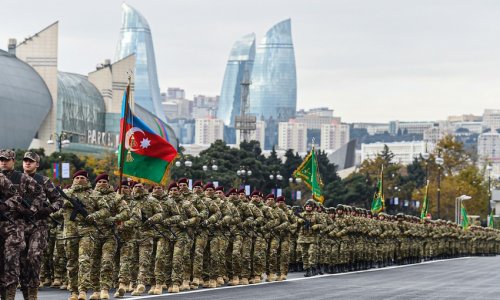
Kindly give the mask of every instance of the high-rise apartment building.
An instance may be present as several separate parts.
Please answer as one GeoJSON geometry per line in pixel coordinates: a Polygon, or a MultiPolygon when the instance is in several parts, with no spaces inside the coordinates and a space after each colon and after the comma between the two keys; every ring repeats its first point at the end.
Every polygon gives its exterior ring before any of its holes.
{"type": "Polygon", "coordinates": [[[223,121],[218,119],[205,118],[203,119],[195,119],[195,144],[210,144],[218,140],[223,140],[223,133],[224,125],[223,121]]]}
{"type": "Polygon", "coordinates": [[[497,131],[493,131],[480,134],[478,138],[477,149],[479,158],[485,162],[497,164],[500,163],[500,135],[497,131]]]}
{"type": "Polygon", "coordinates": [[[483,122],[484,128],[488,128],[493,129],[495,130],[500,128],[500,110],[492,109],[485,109],[484,113],[483,114],[483,122]]]}
{"type": "Polygon", "coordinates": [[[307,152],[307,128],[306,124],[298,123],[292,120],[288,122],[280,122],[278,132],[278,149],[285,150],[292,149],[297,152],[307,152]]]}
{"type": "MultiPolygon", "coordinates": [[[[262,147],[265,141],[265,129],[266,125],[264,121],[257,120],[256,123],[256,129],[249,132],[249,140],[255,140],[259,142],[262,149],[262,147]]],[[[241,131],[236,131],[236,145],[239,145],[241,142],[241,131]]]]}
{"type": "Polygon", "coordinates": [[[341,124],[336,122],[329,124],[323,124],[321,127],[321,138],[320,149],[325,151],[328,150],[336,150],[340,148],[345,144],[349,142],[350,130],[350,126],[345,124],[341,124]]]}

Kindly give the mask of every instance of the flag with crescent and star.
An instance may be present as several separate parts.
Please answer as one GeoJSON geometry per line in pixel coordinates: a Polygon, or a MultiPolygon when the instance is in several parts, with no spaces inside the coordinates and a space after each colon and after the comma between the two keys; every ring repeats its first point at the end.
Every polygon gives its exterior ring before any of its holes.
{"type": "Polygon", "coordinates": [[[130,94],[130,84],[126,88],[123,98],[122,111],[120,123],[120,144],[118,153],[118,164],[123,175],[136,180],[153,183],[166,184],[168,177],[170,167],[178,154],[175,148],[163,137],[157,134],[137,116],[132,111],[129,100],[130,94]]]}

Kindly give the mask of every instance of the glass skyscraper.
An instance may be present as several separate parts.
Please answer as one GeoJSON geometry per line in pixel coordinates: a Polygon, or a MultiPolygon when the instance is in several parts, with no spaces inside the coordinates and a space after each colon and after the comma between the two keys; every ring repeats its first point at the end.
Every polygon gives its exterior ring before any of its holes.
{"type": "Polygon", "coordinates": [[[135,54],[136,63],[134,73],[134,98],[135,102],[158,117],[165,122],[165,116],[161,108],[161,104],[160,91],[157,73],[154,50],[151,32],[147,21],[138,11],[123,2],[122,7],[122,26],[120,36],[115,55],[115,61],[120,60],[132,54],[135,54]]]}
{"type": "Polygon", "coordinates": [[[247,79],[250,79],[255,56],[255,34],[252,33],[244,36],[234,43],[229,56],[224,76],[217,113],[217,118],[223,120],[225,126],[234,127],[235,120],[235,116],[240,114],[241,102],[241,93],[242,89],[241,84],[246,73],[247,79]]]}
{"type": "Polygon", "coordinates": [[[277,126],[279,121],[287,121],[295,116],[297,97],[296,68],[294,51],[291,32],[291,20],[287,19],[277,24],[270,29],[257,47],[251,79],[252,83],[250,86],[250,113],[254,115],[259,119],[266,121],[266,143],[265,148],[268,149],[277,144],[277,126]]]}

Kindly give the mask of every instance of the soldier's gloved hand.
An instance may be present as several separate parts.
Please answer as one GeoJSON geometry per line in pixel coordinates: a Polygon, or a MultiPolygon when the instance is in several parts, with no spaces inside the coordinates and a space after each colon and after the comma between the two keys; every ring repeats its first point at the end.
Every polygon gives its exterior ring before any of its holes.
{"type": "Polygon", "coordinates": [[[114,217],[109,217],[105,220],[105,224],[109,226],[113,225],[114,223],[115,225],[116,218],[114,217]]]}
{"type": "Polygon", "coordinates": [[[144,223],[145,226],[150,226],[154,224],[155,224],[155,220],[151,217],[152,218],[148,218],[144,223]]]}
{"type": "Polygon", "coordinates": [[[311,227],[312,229],[313,230],[317,230],[321,227],[320,226],[319,224],[316,224],[311,227]]]}
{"type": "Polygon", "coordinates": [[[183,229],[187,227],[187,221],[180,221],[182,222],[178,222],[180,223],[178,224],[181,229],[183,229]]]}
{"type": "Polygon", "coordinates": [[[208,221],[209,220],[206,220],[202,221],[200,225],[205,228],[207,228],[209,224],[208,221]]]}
{"type": "Polygon", "coordinates": [[[95,223],[96,219],[96,216],[93,214],[89,214],[86,218],[85,220],[90,223],[95,223]]]}
{"type": "Polygon", "coordinates": [[[7,206],[8,205],[2,202],[0,202],[0,212],[7,212],[9,209],[9,207],[7,206]]]}
{"type": "Polygon", "coordinates": [[[33,217],[34,213],[29,209],[21,205],[18,205],[16,208],[17,212],[22,216],[28,218],[29,218],[33,217]]]}
{"type": "Polygon", "coordinates": [[[48,218],[50,214],[54,212],[54,209],[51,207],[41,207],[37,212],[37,218],[40,219],[44,219],[48,218]]]}

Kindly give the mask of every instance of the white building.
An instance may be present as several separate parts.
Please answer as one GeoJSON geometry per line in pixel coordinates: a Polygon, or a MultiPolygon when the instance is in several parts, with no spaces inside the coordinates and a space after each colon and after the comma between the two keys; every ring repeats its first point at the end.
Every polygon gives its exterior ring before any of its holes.
{"type": "Polygon", "coordinates": [[[203,119],[195,119],[195,144],[210,144],[218,140],[223,140],[223,132],[224,126],[223,121],[218,119],[205,118],[203,119]]]}
{"type": "Polygon", "coordinates": [[[434,126],[434,122],[418,122],[420,121],[412,122],[408,122],[393,121],[389,122],[389,133],[393,135],[397,135],[400,131],[403,134],[423,134],[425,130],[434,126]]]}
{"type": "Polygon", "coordinates": [[[321,140],[320,149],[325,151],[330,150],[337,150],[343,145],[349,142],[350,132],[350,126],[348,125],[337,123],[336,122],[329,124],[323,124],[321,127],[321,140]]]}
{"type": "Polygon", "coordinates": [[[479,158],[483,161],[495,164],[500,164],[500,134],[495,131],[484,133],[479,135],[478,139],[478,143],[477,150],[479,158]]]}
{"type": "MultiPolygon", "coordinates": [[[[265,140],[265,127],[266,129],[265,121],[257,120],[256,123],[256,129],[252,131],[250,131],[249,138],[251,140],[255,140],[259,142],[261,147],[262,148],[263,148],[265,140]]],[[[240,145],[241,141],[241,137],[240,132],[239,130],[236,130],[236,145],[240,145]]]]}
{"type": "Polygon", "coordinates": [[[483,114],[483,122],[484,128],[486,128],[495,129],[495,130],[500,128],[500,110],[492,109],[485,109],[484,113],[483,114]]]}
{"type": "Polygon", "coordinates": [[[365,144],[361,144],[361,162],[367,159],[375,159],[377,155],[383,151],[385,145],[387,145],[389,149],[394,155],[393,163],[399,163],[405,165],[411,164],[415,158],[426,151],[430,153],[434,148],[434,144],[427,143],[423,141],[414,141],[410,142],[379,143],[365,144]]]}
{"type": "Polygon", "coordinates": [[[369,135],[382,134],[389,132],[389,124],[387,123],[353,123],[353,128],[356,129],[366,129],[369,135]]]}
{"type": "Polygon", "coordinates": [[[296,152],[307,152],[307,128],[306,124],[302,123],[298,123],[293,120],[288,121],[290,122],[280,122],[278,132],[278,148],[283,150],[292,149],[296,152]]]}

